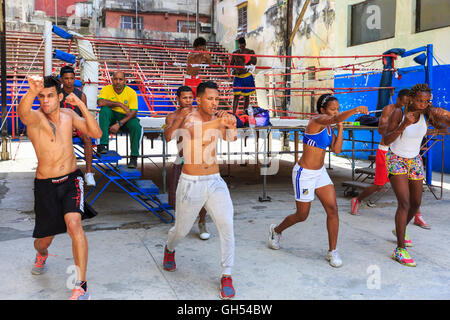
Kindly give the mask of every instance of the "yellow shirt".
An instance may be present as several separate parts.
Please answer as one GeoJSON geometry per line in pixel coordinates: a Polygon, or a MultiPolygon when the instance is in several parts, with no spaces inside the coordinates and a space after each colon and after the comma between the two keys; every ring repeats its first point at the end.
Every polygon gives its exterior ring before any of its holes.
{"type": "MultiPolygon", "coordinates": [[[[138,110],[138,101],[136,92],[131,88],[125,85],[124,88],[120,94],[117,94],[112,85],[108,85],[103,87],[99,94],[98,99],[103,99],[122,103],[127,106],[131,110],[138,110]]],[[[125,111],[120,107],[113,107],[112,110],[119,113],[125,114],[125,111]]]]}

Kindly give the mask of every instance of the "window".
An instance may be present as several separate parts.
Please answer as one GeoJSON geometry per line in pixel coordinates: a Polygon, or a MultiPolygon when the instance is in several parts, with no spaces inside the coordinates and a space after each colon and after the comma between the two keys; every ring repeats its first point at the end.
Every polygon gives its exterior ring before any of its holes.
{"type": "Polygon", "coordinates": [[[416,0],[416,32],[420,32],[434,29],[439,28],[450,26],[450,20],[449,16],[450,8],[450,2],[447,0],[437,0],[429,1],[416,0]]]}
{"type": "Polygon", "coordinates": [[[394,37],[395,33],[396,0],[368,0],[351,6],[350,44],[352,46],[394,37]]]}
{"type": "Polygon", "coordinates": [[[196,31],[196,22],[194,21],[190,21],[178,20],[177,23],[177,32],[181,32],[186,33],[189,31],[194,32],[196,31]]]}
{"type": "Polygon", "coordinates": [[[247,33],[247,2],[238,6],[238,26],[237,35],[238,37],[243,36],[247,33]]]}
{"type": "Polygon", "coordinates": [[[203,33],[210,33],[211,31],[211,24],[207,23],[200,23],[200,32],[203,33]]]}
{"type": "MultiPolygon", "coordinates": [[[[136,18],[135,16],[121,16],[121,29],[133,29],[135,28],[135,24],[136,18]]],[[[142,30],[143,19],[142,17],[138,17],[138,21],[137,28],[138,30],[142,30]]]]}

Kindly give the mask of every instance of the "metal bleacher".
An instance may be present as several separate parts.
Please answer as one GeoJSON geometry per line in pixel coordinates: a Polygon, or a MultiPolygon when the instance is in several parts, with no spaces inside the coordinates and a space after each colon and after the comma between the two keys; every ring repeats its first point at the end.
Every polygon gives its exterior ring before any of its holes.
{"type": "MultiPolygon", "coordinates": [[[[160,194],[159,189],[151,180],[141,179],[141,171],[136,169],[131,169],[124,165],[119,165],[119,161],[123,158],[116,151],[110,150],[107,154],[101,155],[93,153],[93,158],[92,165],[95,170],[100,173],[101,178],[96,181],[96,186],[91,189],[85,196],[85,201],[92,205],[97,200],[110,184],[114,184],[135,200],[147,210],[163,221],[167,223],[173,222],[174,217],[171,211],[173,208],[167,204],[167,194],[160,194]],[[107,181],[103,186],[102,181],[107,181]]],[[[79,138],[74,138],[73,141],[75,153],[78,159],[84,160],[84,148],[79,138]]]]}

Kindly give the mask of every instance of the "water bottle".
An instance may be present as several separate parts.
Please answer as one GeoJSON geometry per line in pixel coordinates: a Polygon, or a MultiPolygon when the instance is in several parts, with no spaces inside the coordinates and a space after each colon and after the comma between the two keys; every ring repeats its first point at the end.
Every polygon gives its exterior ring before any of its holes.
{"type": "Polygon", "coordinates": [[[251,106],[249,106],[247,110],[248,115],[249,127],[254,128],[256,124],[255,117],[254,119],[253,107],[251,106]]]}

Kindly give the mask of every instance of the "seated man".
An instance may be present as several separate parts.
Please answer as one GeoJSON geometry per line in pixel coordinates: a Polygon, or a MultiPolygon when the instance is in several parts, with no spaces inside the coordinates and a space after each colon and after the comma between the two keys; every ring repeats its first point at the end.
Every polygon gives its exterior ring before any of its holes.
{"type": "Polygon", "coordinates": [[[139,147],[143,134],[143,130],[137,117],[138,105],[137,93],[131,88],[125,85],[125,74],[121,71],[115,71],[112,80],[112,85],[107,85],[101,90],[97,101],[98,105],[101,109],[99,115],[99,124],[103,133],[96,151],[100,154],[106,154],[108,150],[109,140],[109,132],[114,134],[118,132],[120,128],[124,128],[130,134],[131,156],[128,164],[128,168],[137,168],[137,158],[139,155],[139,147]]]}
{"type": "MultiPolygon", "coordinates": [[[[69,66],[63,66],[60,71],[60,76],[62,87],[63,98],[60,103],[60,108],[67,108],[71,109],[81,117],[82,117],[81,110],[76,106],[71,105],[66,101],[66,97],[72,93],[73,93],[87,106],[87,101],[86,96],[83,92],[74,86],[75,78],[75,72],[73,68],[69,66]]],[[[92,142],[90,137],[82,133],[78,130],[74,128],[73,131],[73,137],[79,137],[83,143],[84,147],[84,151],[86,164],[86,168],[85,179],[87,186],[94,186],[96,185],[94,177],[94,173],[92,171],[92,142]]]]}

